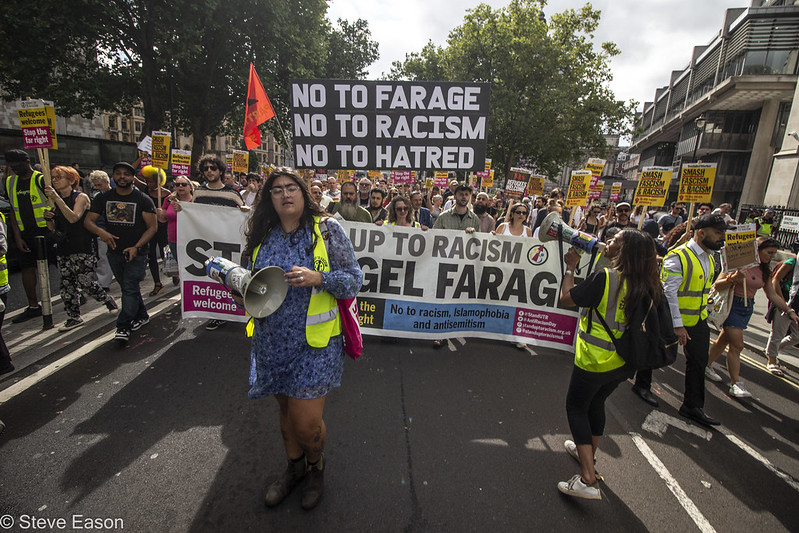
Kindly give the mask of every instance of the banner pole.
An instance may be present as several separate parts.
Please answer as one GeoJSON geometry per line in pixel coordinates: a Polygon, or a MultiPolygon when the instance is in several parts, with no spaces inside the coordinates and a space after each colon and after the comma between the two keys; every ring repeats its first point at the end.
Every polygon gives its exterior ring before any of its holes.
{"type": "MultiPolygon", "coordinates": [[[[644,208],[640,217],[637,229],[641,231],[643,224],[646,214],[647,208],[649,206],[644,206],[644,208]]],[[[634,211],[635,207],[634,209],[633,207],[633,213],[634,211]]]]}

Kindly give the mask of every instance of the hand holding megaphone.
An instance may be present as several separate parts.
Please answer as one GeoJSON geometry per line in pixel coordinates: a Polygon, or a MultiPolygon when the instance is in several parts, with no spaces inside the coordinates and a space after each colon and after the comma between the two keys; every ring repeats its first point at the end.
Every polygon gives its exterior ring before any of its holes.
{"type": "Polygon", "coordinates": [[[561,241],[570,245],[578,252],[585,252],[592,253],[596,250],[598,254],[605,248],[605,244],[599,241],[595,236],[572,228],[564,224],[560,212],[554,211],[545,217],[539,230],[539,237],[542,242],[546,242],[560,239],[561,241]]]}
{"type": "Polygon", "coordinates": [[[235,294],[241,296],[245,310],[252,316],[256,318],[263,318],[275,312],[282,304],[286,296],[288,287],[285,278],[285,273],[280,267],[270,266],[253,273],[237,264],[222,257],[212,257],[205,262],[206,273],[211,278],[221,283],[235,294]]]}

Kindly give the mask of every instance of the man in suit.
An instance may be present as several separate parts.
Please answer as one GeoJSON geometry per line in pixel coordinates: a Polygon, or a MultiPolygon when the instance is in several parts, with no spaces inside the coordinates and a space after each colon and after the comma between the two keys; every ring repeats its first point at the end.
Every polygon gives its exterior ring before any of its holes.
{"type": "Polygon", "coordinates": [[[410,197],[414,220],[416,220],[421,226],[423,230],[426,230],[433,226],[432,216],[428,208],[422,207],[423,194],[418,190],[412,192],[410,197]]]}

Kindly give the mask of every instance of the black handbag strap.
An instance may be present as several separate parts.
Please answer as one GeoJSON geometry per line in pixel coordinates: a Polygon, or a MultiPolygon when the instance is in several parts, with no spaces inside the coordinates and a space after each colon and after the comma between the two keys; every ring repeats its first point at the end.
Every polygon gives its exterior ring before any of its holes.
{"type": "MultiPolygon", "coordinates": [[[[599,319],[605,330],[613,343],[614,346],[618,352],[617,340],[612,331],[607,324],[602,315],[596,307],[591,307],[591,313],[596,312],[597,316],[599,319]]],[[[589,314],[589,320],[591,318],[589,314]]]]}

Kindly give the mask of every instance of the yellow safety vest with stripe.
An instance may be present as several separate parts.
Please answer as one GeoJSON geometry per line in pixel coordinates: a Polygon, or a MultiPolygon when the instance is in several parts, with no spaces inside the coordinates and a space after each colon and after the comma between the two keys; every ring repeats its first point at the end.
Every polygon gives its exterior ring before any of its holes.
{"type": "MultiPolygon", "coordinates": [[[[694,252],[685,244],[668,253],[666,257],[675,254],[679,257],[682,269],[682,280],[677,293],[680,312],[683,325],[687,327],[695,326],[701,320],[706,319],[708,315],[707,308],[709,292],[713,284],[713,273],[715,269],[715,263],[712,255],[708,254],[709,264],[709,274],[706,278],[701,262],[694,252]]],[[[661,279],[665,281],[668,276],[681,275],[667,271],[663,266],[661,273],[661,279]]]]}
{"type": "MultiPolygon", "coordinates": [[[[406,226],[406,227],[410,227],[419,228],[421,227],[420,223],[413,221],[410,226],[406,226]]],[[[397,225],[396,222],[387,222],[386,225],[394,226],[397,225]]]]}
{"type": "MultiPolygon", "coordinates": [[[[0,258],[0,287],[8,286],[8,268],[6,256],[4,253],[0,258]]],[[[6,223],[5,216],[0,212],[0,221],[4,224],[6,223]]],[[[8,235],[7,230],[5,235],[8,235]]]]}
{"type": "MultiPolygon", "coordinates": [[[[30,180],[30,199],[36,224],[40,228],[46,228],[46,220],[44,216],[45,211],[49,209],[50,205],[47,198],[37,185],[37,178],[43,174],[34,170],[30,180]]],[[[19,176],[15,174],[9,177],[6,184],[6,190],[13,209],[16,220],[20,231],[24,231],[24,226],[21,218],[18,198],[16,193],[19,176]]]]}
{"type": "MultiPolygon", "coordinates": [[[[311,295],[306,317],[306,341],[311,347],[322,348],[327,346],[331,337],[340,335],[342,331],[341,319],[338,312],[338,306],[335,297],[320,287],[311,287],[311,295]]],[[[314,270],[321,272],[331,272],[324,238],[320,230],[320,218],[315,216],[313,230],[316,239],[316,243],[313,250],[314,260],[314,270]]],[[[251,318],[247,326],[247,335],[252,336],[254,329],[254,319],[251,318]]],[[[253,250],[252,261],[253,266],[261,245],[260,244],[253,250]]],[[[325,234],[327,234],[326,226],[323,221],[321,225],[325,225],[325,234]]]]}
{"type": "Polygon", "coordinates": [[[591,372],[606,372],[619,368],[625,364],[624,360],[618,355],[614,344],[604,327],[594,313],[600,313],[617,340],[625,330],[626,322],[623,305],[627,287],[623,286],[619,291],[619,277],[617,272],[612,269],[605,268],[605,285],[602,299],[595,309],[583,308],[581,312],[580,326],[576,341],[575,360],[575,365],[584,370],[591,372]]]}
{"type": "Polygon", "coordinates": [[[755,219],[758,225],[757,233],[756,231],[757,236],[771,236],[772,230],[774,223],[773,218],[771,222],[766,222],[763,217],[759,217],[755,219]]]}

